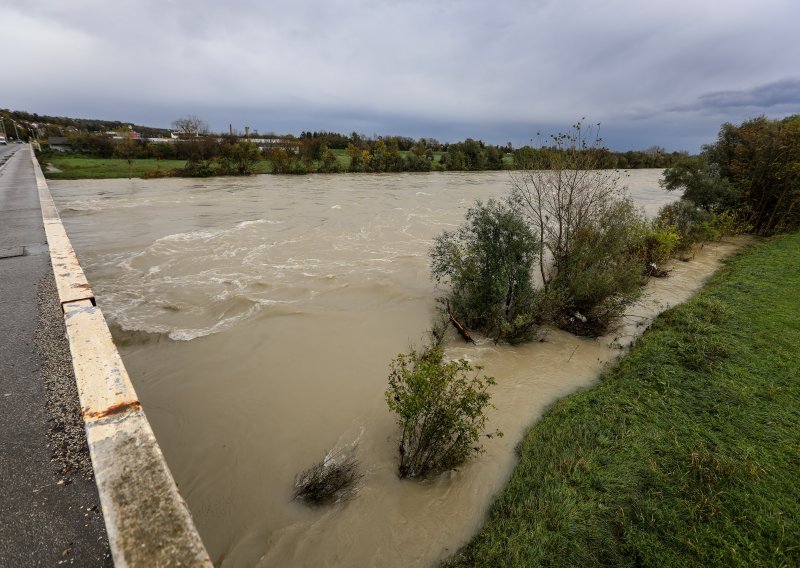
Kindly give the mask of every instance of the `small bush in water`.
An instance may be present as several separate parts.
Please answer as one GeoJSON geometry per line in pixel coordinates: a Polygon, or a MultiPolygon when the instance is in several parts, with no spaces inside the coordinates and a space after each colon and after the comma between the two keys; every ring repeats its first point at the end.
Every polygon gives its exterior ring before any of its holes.
{"type": "Polygon", "coordinates": [[[300,474],[296,477],[293,498],[301,500],[314,505],[321,505],[340,500],[349,496],[353,493],[356,482],[363,476],[358,470],[358,463],[354,451],[347,453],[341,450],[330,450],[322,460],[300,474]]]}
{"type": "MultiPolygon", "coordinates": [[[[407,354],[400,354],[392,361],[386,398],[390,409],[397,414],[397,421],[401,429],[399,476],[403,478],[431,476],[456,467],[472,455],[483,451],[478,441],[484,430],[487,418],[485,412],[491,405],[488,387],[496,383],[492,377],[480,376],[480,368],[475,369],[465,360],[444,362],[442,347],[436,345],[419,352],[412,350],[407,354]]],[[[486,436],[503,435],[497,432],[486,436]]]]}

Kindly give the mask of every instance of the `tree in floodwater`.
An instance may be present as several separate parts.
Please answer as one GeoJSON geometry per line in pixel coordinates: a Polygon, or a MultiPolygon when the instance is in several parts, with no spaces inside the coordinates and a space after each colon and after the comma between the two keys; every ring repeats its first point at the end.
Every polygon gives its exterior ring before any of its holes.
{"type": "Polygon", "coordinates": [[[482,435],[489,437],[502,436],[502,432],[484,433],[487,419],[486,410],[491,406],[488,388],[495,383],[494,378],[480,375],[480,367],[474,368],[465,360],[445,361],[442,346],[435,344],[420,351],[411,350],[408,354],[400,354],[392,361],[388,389],[385,394],[389,408],[396,413],[401,432],[399,448],[400,461],[398,471],[400,477],[427,477],[455,468],[473,455],[484,451],[478,443],[482,435]]]}
{"type": "Polygon", "coordinates": [[[446,295],[454,313],[470,328],[482,331],[497,341],[517,342],[528,338],[533,330],[532,306],[534,291],[531,276],[533,264],[537,258],[539,243],[523,217],[504,202],[489,200],[485,205],[479,202],[467,211],[465,223],[455,232],[446,231],[434,239],[434,245],[430,251],[432,277],[439,284],[445,283],[448,287],[446,295]]]}
{"type": "Polygon", "coordinates": [[[633,291],[641,285],[641,267],[634,269],[641,260],[634,255],[635,240],[641,236],[643,220],[626,198],[616,170],[603,170],[604,154],[598,132],[599,125],[586,127],[580,120],[569,132],[552,135],[548,170],[531,169],[512,175],[512,188],[510,200],[514,208],[527,222],[537,239],[539,268],[543,288],[538,297],[539,316],[573,332],[590,335],[601,333],[606,327],[636,295],[633,291]]]}

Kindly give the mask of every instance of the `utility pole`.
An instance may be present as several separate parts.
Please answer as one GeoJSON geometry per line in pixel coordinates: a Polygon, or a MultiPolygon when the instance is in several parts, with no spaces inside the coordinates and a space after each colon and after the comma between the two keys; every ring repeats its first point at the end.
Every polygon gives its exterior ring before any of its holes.
{"type": "Polygon", "coordinates": [[[15,138],[18,140],[20,140],[16,121],[13,121],[14,126],[15,130],[15,138]]]}

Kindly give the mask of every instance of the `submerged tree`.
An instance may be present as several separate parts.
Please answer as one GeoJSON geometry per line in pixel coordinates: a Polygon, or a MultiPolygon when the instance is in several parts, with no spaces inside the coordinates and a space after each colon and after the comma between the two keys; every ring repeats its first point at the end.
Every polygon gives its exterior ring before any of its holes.
{"type": "Polygon", "coordinates": [[[485,205],[479,202],[467,211],[465,223],[455,232],[445,232],[435,238],[430,254],[432,276],[436,282],[450,284],[446,295],[454,311],[471,328],[480,330],[496,340],[520,341],[530,334],[534,324],[531,311],[534,292],[531,277],[532,268],[537,256],[538,242],[523,218],[505,203],[490,199],[485,205]]]}
{"type": "Polygon", "coordinates": [[[604,164],[604,153],[598,133],[599,125],[587,127],[578,121],[571,131],[551,136],[552,144],[549,155],[549,170],[529,170],[512,175],[511,201],[515,209],[526,219],[538,241],[539,270],[543,289],[539,297],[540,316],[572,331],[593,335],[601,332],[634,296],[631,292],[641,284],[641,266],[635,271],[634,241],[641,232],[642,219],[626,199],[617,171],[600,169],[604,164]]]}
{"type": "Polygon", "coordinates": [[[400,477],[427,477],[457,467],[474,454],[484,451],[478,443],[481,436],[502,436],[500,432],[484,434],[487,419],[486,410],[491,406],[488,388],[495,383],[494,378],[480,375],[480,368],[475,369],[465,360],[445,361],[442,348],[435,344],[425,349],[398,355],[392,362],[386,399],[390,409],[397,414],[397,422],[401,429],[401,440],[399,446],[400,461],[398,471],[400,477]]]}
{"type": "Polygon", "coordinates": [[[363,475],[359,470],[359,464],[355,454],[355,445],[348,448],[342,448],[329,451],[321,461],[316,463],[296,476],[293,497],[312,505],[321,505],[344,499],[354,494],[357,489],[357,484],[363,475]]]}

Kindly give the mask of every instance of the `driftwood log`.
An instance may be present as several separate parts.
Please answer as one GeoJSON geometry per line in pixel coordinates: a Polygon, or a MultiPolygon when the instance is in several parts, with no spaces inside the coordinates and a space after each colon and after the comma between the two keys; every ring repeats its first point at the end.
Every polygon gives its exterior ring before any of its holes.
{"type": "Polygon", "coordinates": [[[470,342],[476,345],[476,343],[464,326],[456,319],[450,307],[449,301],[447,301],[447,308],[449,316],[450,321],[460,335],[464,338],[465,342],[470,342]]]}

